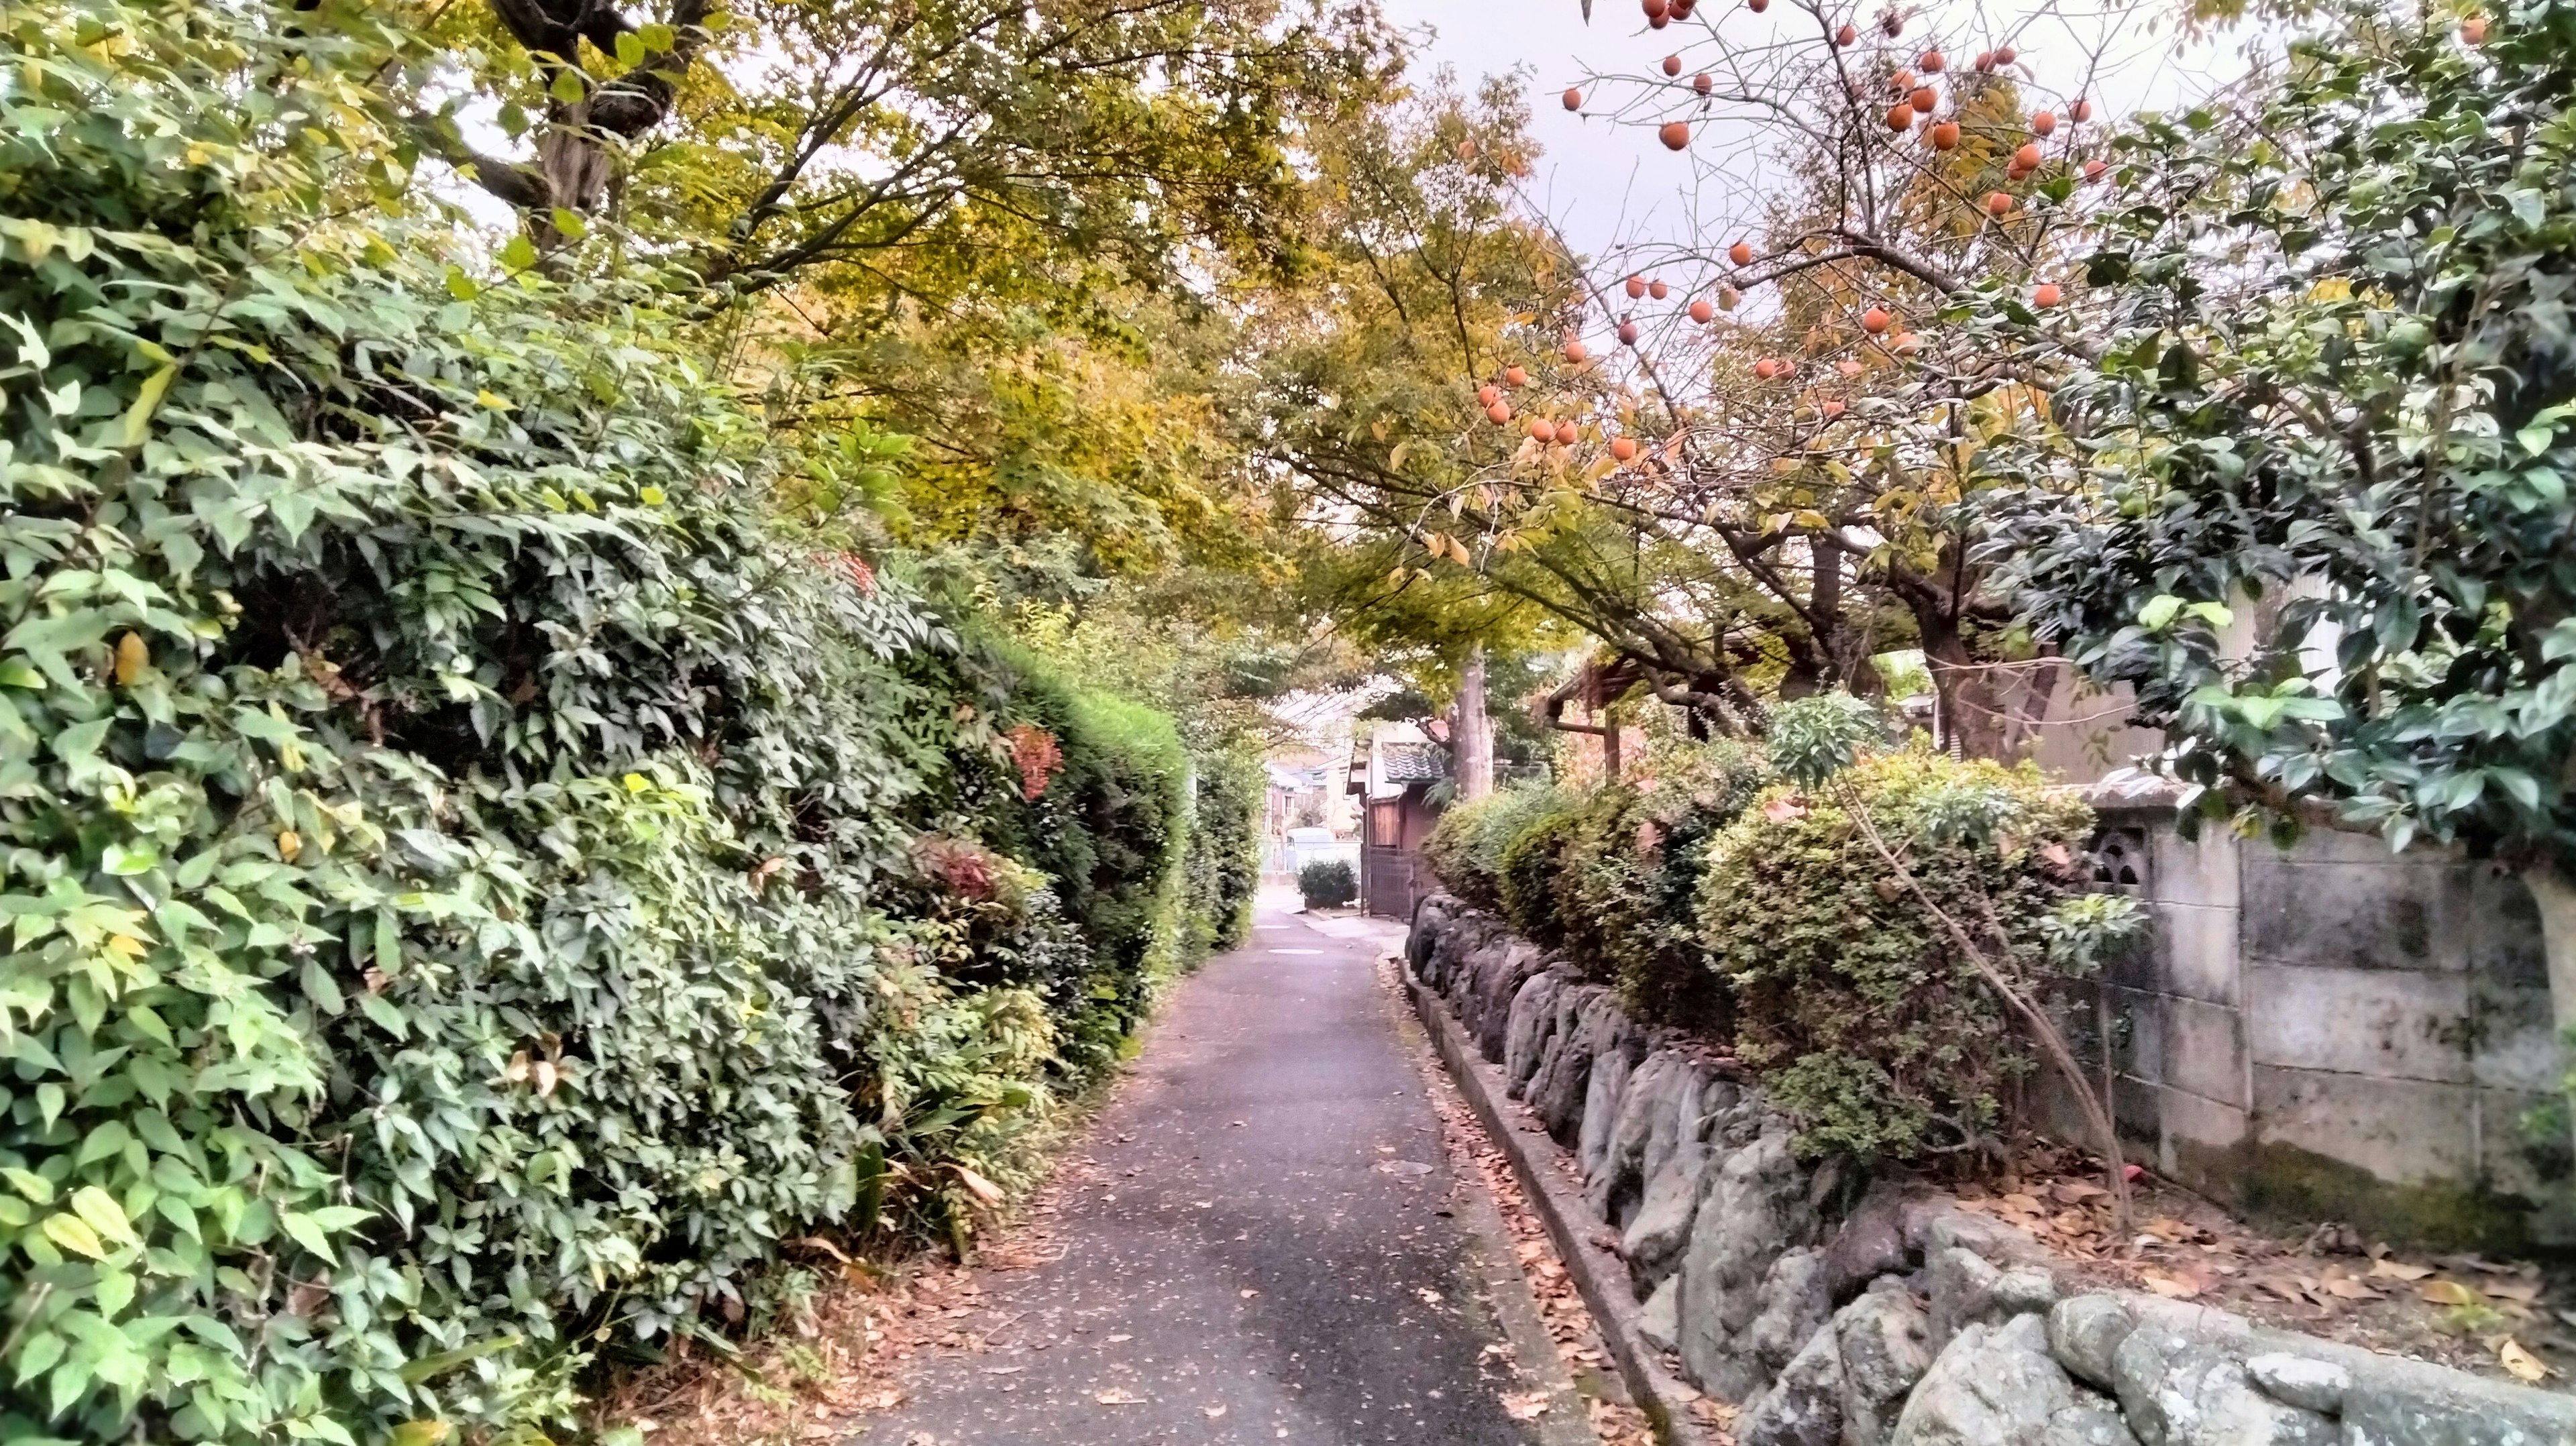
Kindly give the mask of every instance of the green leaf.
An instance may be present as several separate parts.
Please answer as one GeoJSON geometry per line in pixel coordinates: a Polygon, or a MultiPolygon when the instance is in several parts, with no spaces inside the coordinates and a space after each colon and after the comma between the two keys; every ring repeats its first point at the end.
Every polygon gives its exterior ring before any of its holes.
{"type": "Polygon", "coordinates": [[[372,992],[361,992],[357,997],[361,1011],[371,1021],[398,1040],[407,1037],[408,1027],[400,1011],[391,1002],[372,992]]]}
{"type": "Polygon", "coordinates": [[[39,1206],[50,1205],[55,1197],[55,1189],[51,1181],[34,1172],[14,1167],[0,1167],[0,1179],[4,1179],[26,1199],[39,1206]]]}
{"type": "Polygon", "coordinates": [[[642,65],[647,57],[647,48],[640,36],[632,31],[618,33],[614,43],[615,53],[620,63],[630,68],[642,65]]]}
{"type": "Polygon", "coordinates": [[[569,240],[579,240],[586,234],[587,222],[579,213],[564,207],[554,207],[550,219],[555,230],[569,240]]]}
{"type": "Polygon", "coordinates": [[[346,1010],[346,999],[338,984],[321,965],[318,959],[308,958],[303,967],[302,978],[303,992],[325,1014],[337,1016],[346,1010]]]}
{"type": "Polygon", "coordinates": [[[570,67],[565,67],[558,70],[548,89],[549,95],[554,99],[565,104],[577,104],[584,98],[586,91],[583,79],[578,71],[570,67]]]}
{"type": "Polygon", "coordinates": [[[447,1441],[452,1431],[448,1423],[435,1420],[414,1420],[401,1423],[394,1427],[390,1437],[391,1446],[440,1446],[447,1441]]]}
{"type": "Polygon", "coordinates": [[[2160,632],[2169,626],[2182,611],[2184,600],[2173,595],[2160,595],[2151,599],[2141,610],[2138,616],[2139,624],[2151,632],[2160,632]]]}
{"type": "Polygon", "coordinates": [[[15,1384],[21,1387],[42,1375],[62,1359],[67,1345],[64,1338],[49,1331],[32,1332],[19,1353],[15,1384]]]}
{"type": "Polygon", "coordinates": [[[81,1219],[106,1239],[129,1245],[140,1243],[119,1203],[104,1190],[94,1186],[86,1186],[74,1192],[69,1203],[81,1219]]]}
{"type": "Polygon", "coordinates": [[[279,1224],[286,1234],[313,1254],[326,1260],[335,1259],[336,1255],[327,1234],[312,1216],[298,1212],[281,1210],[279,1214],[279,1224]]]}
{"type": "Polygon", "coordinates": [[[398,917],[391,908],[378,909],[374,915],[372,937],[372,964],[387,977],[399,977],[402,971],[401,937],[398,917]]]}
{"type": "Polygon", "coordinates": [[[174,363],[159,368],[147,378],[123,416],[121,427],[121,445],[128,449],[141,446],[149,435],[149,425],[177,374],[177,367],[174,363]]]}
{"type": "Polygon", "coordinates": [[[417,1385],[430,1381],[449,1370],[483,1357],[515,1349],[523,1342],[519,1335],[513,1334],[485,1339],[467,1346],[440,1352],[420,1358],[401,1367],[398,1374],[405,1383],[417,1385]]]}
{"type": "Polygon", "coordinates": [[[41,1225],[43,1236],[63,1249],[96,1260],[103,1260],[109,1251],[94,1229],[73,1214],[55,1214],[46,1218],[41,1225]]]}
{"type": "Polygon", "coordinates": [[[513,270],[525,270],[537,265],[539,254],[533,242],[526,235],[516,235],[502,249],[499,259],[506,268],[513,270]]]}
{"type": "Polygon", "coordinates": [[[481,287],[459,267],[451,265],[446,270],[444,283],[448,292],[459,301],[473,301],[480,293],[481,287]]]}

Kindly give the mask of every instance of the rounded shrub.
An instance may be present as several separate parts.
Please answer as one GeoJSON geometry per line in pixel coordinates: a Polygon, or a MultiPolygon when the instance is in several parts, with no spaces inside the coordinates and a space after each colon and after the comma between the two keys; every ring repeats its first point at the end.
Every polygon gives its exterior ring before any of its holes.
{"type": "Polygon", "coordinates": [[[1713,1037],[1725,1037],[1730,1027],[1729,993],[1700,944],[1695,904],[1709,840],[1717,830],[1734,821],[1768,778],[1768,761],[1759,746],[1721,740],[1656,749],[1629,788],[1614,831],[1604,830],[1603,847],[1578,864],[1576,901],[1599,941],[1596,968],[1617,984],[1627,1004],[1643,1018],[1713,1037]]]}
{"type": "Polygon", "coordinates": [[[1501,852],[1498,874],[1500,900],[1504,916],[1523,937],[1546,948],[1560,948],[1566,935],[1559,911],[1558,877],[1565,866],[1566,853],[1582,820],[1582,794],[1553,794],[1550,809],[1535,816],[1511,837],[1501,852]]]}
{"type": "Polygon", "coordinates": [[[1299,871],[1298,879],[1300,891],[1306,907],[1313,909],[1341,908],[1351,905],[1359,898],[1359,884],[1351,865],[1342,859],[1322,859],[1307,863],[1299,871]]]}
{"type": "Polygon", "coordinates": [[[1514,837],[1540,817],[1563,805],[1559,790],[1546,786],[1503,789],[1482,799],[1451,805],[1442,815],[1424,845],[1424,856],[1443,885],[1462,900],[1488,910],[1502,907],[1500,879],[1502,855],[1514,837]]]}
{"type": "Polygon", "coordinates": [[[1708,846],[1696,911],[1709,965],[1736,992],[1736,1049],[1802,1124],[1802,1147],[1875,1159],[1989,1154],[1998,1144],[2010,1090],[2031,1068],[2031,1054],[2014,1022],[1948,933],[1868,839],[1849,805],[1855,801],[1935,906],[1991,942],[1989,952],[2018,984],[2036,984],[2062,958],[2069,908],[2081,909],[2092,814],[2078,799],[2047,787],[2036,768],[1958,761],[1922,748],[1868,756],[1805,788],[1786,783],[1765,791],[1708,846]]]}

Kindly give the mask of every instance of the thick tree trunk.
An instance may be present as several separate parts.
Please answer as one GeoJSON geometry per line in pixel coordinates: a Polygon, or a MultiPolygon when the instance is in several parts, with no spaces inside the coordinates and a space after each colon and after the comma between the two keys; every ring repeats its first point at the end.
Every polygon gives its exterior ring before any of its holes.
{"type": "MultiPolygon", "coordinates": [[[[2576,881],[2549,863],[2543,863],[2522,872],[2521,877],[2531,891],[2540,914],[2554,1025],[2562,1043],[2561,1067],[2566,1081],[2576,1083],[2576,1061],[2564,1056],[2568,1041],[2576,1038],[2576,881]]],[[[2571,1129],[2576,1129],[2576,1090],[2570,1090],[2571,1129]]]]}
{"type": "Polygon", "coordinates": [[[1452,715],[1452,732],[1457,770],[1457,797],[1462,803],[1488,797],[1494,790],[1493,728],[1486,697],[1486,661],[1480,645],[1471,654],[1462,676],[1452,715]]]}
{"type": "Polygon", "coordinates": [[[1944,736],[1940,741],[1966,758],[2007,760],[2011,750],[2009,720],[2003,699],[1994,685],[1991,671],[1973,658],[1955,627],[1924,622],[1918,615],[1918,633],[1939,704],[1944,736]]]}

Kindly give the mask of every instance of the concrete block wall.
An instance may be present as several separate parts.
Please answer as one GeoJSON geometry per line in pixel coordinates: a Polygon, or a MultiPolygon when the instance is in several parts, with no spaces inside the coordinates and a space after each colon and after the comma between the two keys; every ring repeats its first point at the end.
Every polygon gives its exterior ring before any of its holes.
{"type": "Polygon", "coordinates": [[[2566,1173],[2565,1149],[2526,1130],[2523,1116],[2549,1099],[2558,1069],[2537,914],[2527,889],[2507,872],[2439,849],[2392,854],[2379,838],[2315,829],[2287,848],[2210,829],[2195,841],[2179,835],[2166,800],[2099,789],[2101,883],[2139,896],[2153,914],[2153,942],[2107,968],[2101,982],[2112,1007],[2116,1106],[2125,1131],[2157,1170],[2255,1215],[2344,1220],[2372,1233],[2430,1244],[2517,1249],[2553,1234],[2534,1214],[2550,1180],[2566,1173]]]}

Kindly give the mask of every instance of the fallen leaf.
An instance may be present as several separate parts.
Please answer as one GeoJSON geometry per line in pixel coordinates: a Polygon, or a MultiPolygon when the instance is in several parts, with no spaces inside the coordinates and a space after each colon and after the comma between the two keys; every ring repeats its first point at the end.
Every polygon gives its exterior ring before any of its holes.
{"type": "Polygon", "coordinates": [[[2458,1282],[2445,1279],[2436,1279],[2424,1283],[2418,1287],[2418,1295],[2428,1303],[2446,1306],[2463,1306],[2477,1304],[2481,1299],[2479,1293],[2458,1282]]]}
{"type": "Polygon", "coordinates": [[[2108,1191],[2100,1186],[2078,1181],[2061,1181],[2050,1187],[2050,1192],[2060,1203],[2077,1204],[2107,1195],[2108,1191]]]}
{"type": "Polygon", "coordinates": [[[2500,1347],[2498,1353],[2500,1363],[2514,1376],[2527,1384],[2537,1384],[2551,1373],[2549,1368],[2513,1339],[2507,1338],[2500,1347]]]}
{"type": "Polygon", "coordinates": [[[2383,1294],[2360,1279],[2339,1275],[2329,1275],[2322,1283],[2323,1291],[2340,1299],[2357,1301],[2386,1299],[2383,1294]]]}
{"type": "Polygon", "coordinates": [[[1122,1389],[1114,1388],[1110,1390],[1096,1393],[1094,1398],[1098,1403],[1106,1405],[1124,1405],[1147,1404],[1145,1398],[1131,1394],[1122,1389]]]}
{"type": "Polygon", "coordinates": [[[1548,1405],[1549,1393],[1545,1391],[1538,1391],[1520,1395],[1506,1395],[1500,1398],[1508,1418],[1518,1421],[1531,1420],[1544,1413],[1548,1405]]]}
{"type": "Polygon", "coordinates": [[[993,1366],[984,1368],[983,1373],[987,1374],[1002,1375],[1015,1374],[1025,1370],[1025,1366],[1015,1365],[993,1366]]]}
{"type": "Polygon", "coordinates": [[[2387,1278],[2409,1282],[2420,1280],[2435,1273],[2431,1267],[2405,1263],[2392,1258],[2381,1258],[2375,1261],[2369,1274],[2374,1277],[2387,1278]]]}
{"type": "Polygon", "coordinates": [[[2491,1297],[2528,1305],[2536,1301],[2541,1293],[2541,1287],[2537,1283],[2524,1281],[2510,1282],[2493,1282],[2485,1287],[2485,1294],[2491,1297]]]}
{"type": "Polygon", "coordinates": [[[2189,1299],[2197,1297],[2201,1293],[2198,1285],[2161,1272],[2151,1271],[2141,1271],[2141,1277],[2148,1290],[2160,1296],[2175,1299],[2189,1299]]]}
{"type": "Polygon", "coordinates": [[[1212,1420],[1222,1418],[1227,1412],[1227,1406],[1220,1404],[1201,1408],[1205,1416],[1212,1420]]]}

